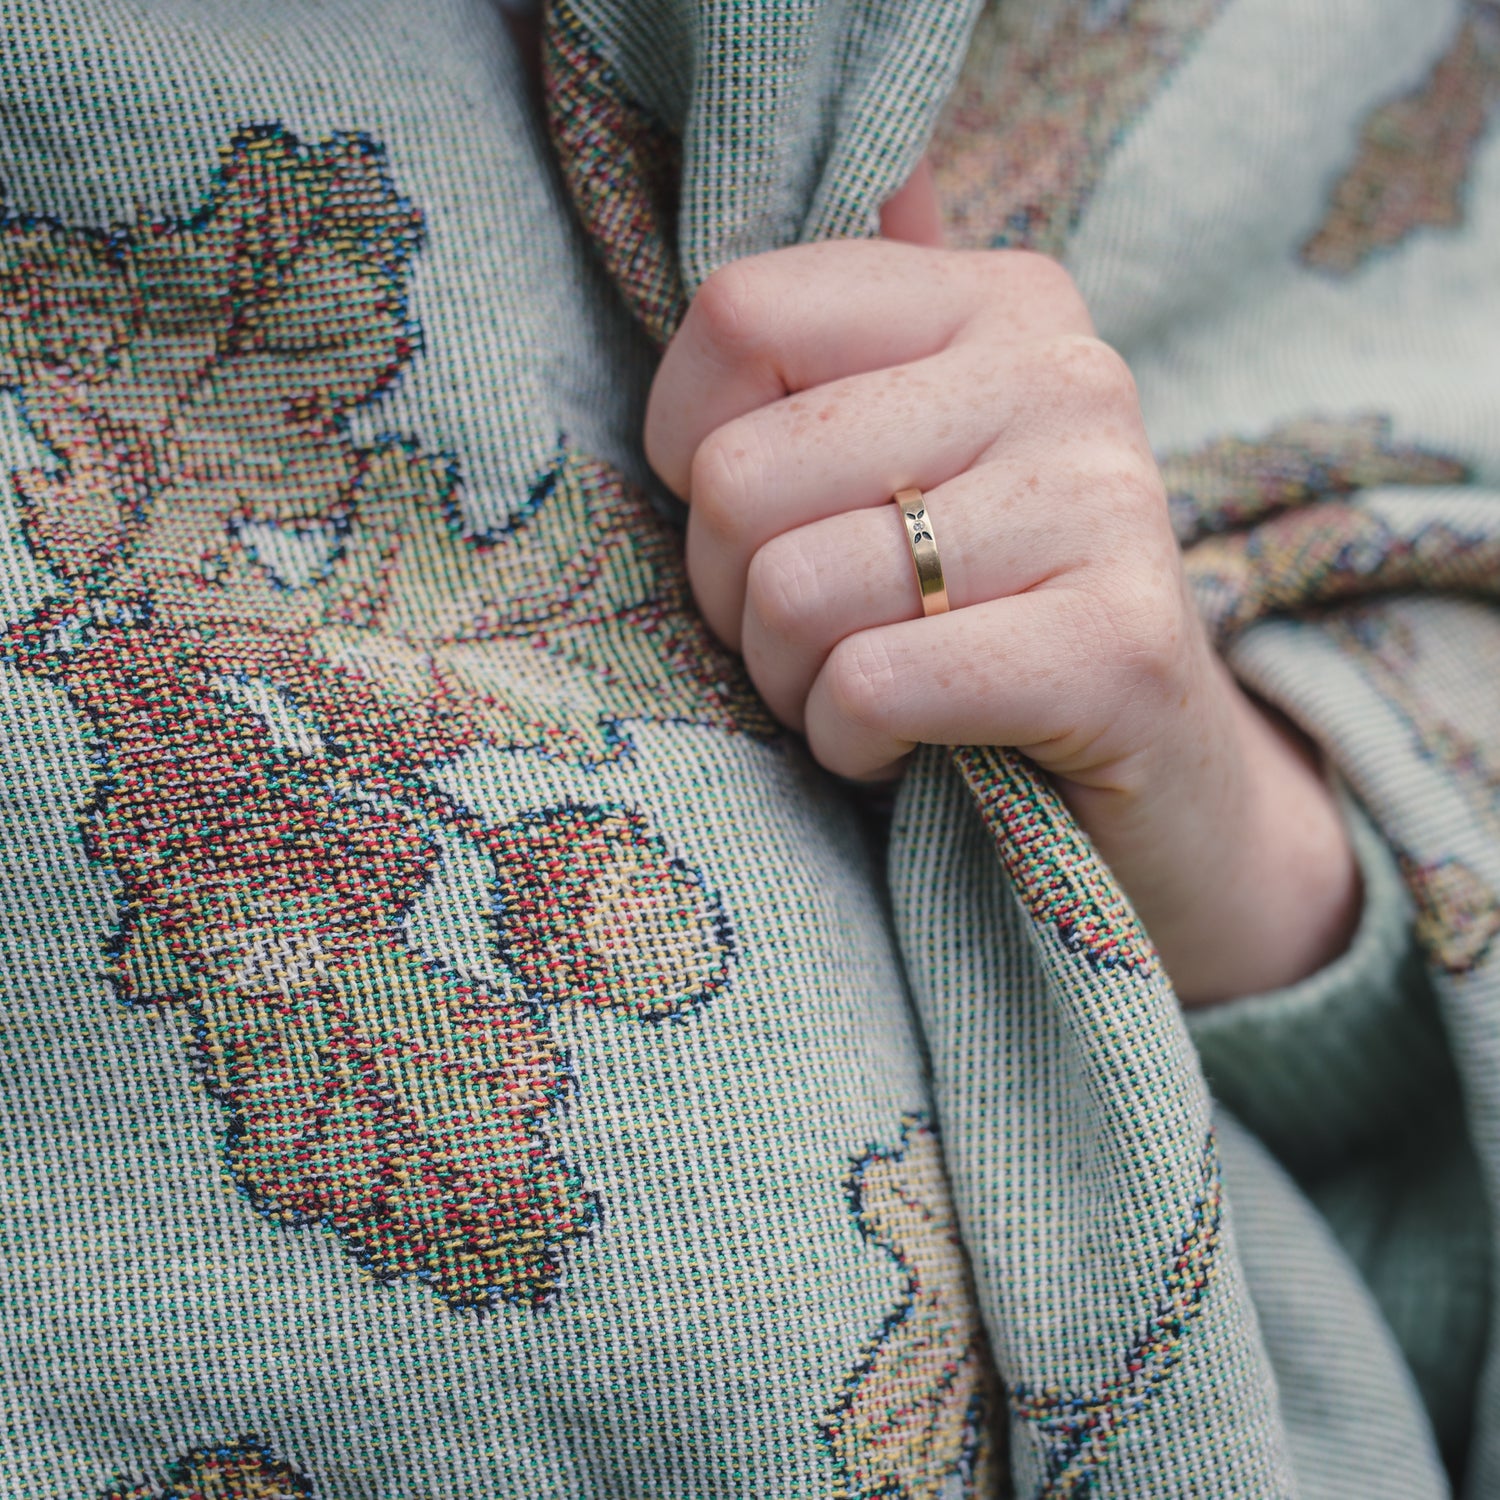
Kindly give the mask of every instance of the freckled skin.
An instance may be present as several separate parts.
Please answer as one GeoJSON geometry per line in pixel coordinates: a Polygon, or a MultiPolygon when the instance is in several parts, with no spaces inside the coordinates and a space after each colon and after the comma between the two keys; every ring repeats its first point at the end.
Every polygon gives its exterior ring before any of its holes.
{"type": "Polygon", "coordinates": [[[1097,338],[1077,290],[1057,263],[1023,252],[954,252],[878,241],[800,246],[739,262],[705,284],[659,368],[648,409],[646,451],[663,480],[690,504],[686,567],[709,627],[743,658],[769,707],[832,770],[857,779],[897,776],[915,743],[1016,746],[1044,768],[1131,895],[1185,1000],[1205,1001],[1291,982],[1341,949],[1357,917],[1358,883],[1346,830],[1307,746],[1243,695],[1214,653],[1187,593],[1163,484],[1125,362],[1097,338]],[[951,612],[924,619],[905,531],[889,500],[899,488],[919,488],[944,568],[951,612]]]}

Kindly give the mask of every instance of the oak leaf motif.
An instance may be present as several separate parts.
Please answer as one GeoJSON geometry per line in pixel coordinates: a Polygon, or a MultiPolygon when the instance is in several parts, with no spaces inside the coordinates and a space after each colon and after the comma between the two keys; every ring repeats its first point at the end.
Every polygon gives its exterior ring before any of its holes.
{"type": "Polygon", "coordinates": [[[122,999],[184,1008],[202,1078],[227,1112],[226,1162],[239,1191],[280,1226],[323,1225],[376,1280],[417,1277],[454,1306],[535,1305],[556,1293],[565,1253],[597,1222],[597,1205],[549,1135],[571,1077],[544,1006],[589,1002],[648,1019],[689,1012],[726,984],[734,946],[719,901],[635,809],[578,805],[495,827],[446,791],[432,773],[483,746],[591,767],[634,754],[630,722],[685,722],[767,737],[773,726],[746,679],[691,611],[676,538],[614,470],[565,446],[504,530],[477,536],[465,525],[458,462],[402,436],[357,443],[349,418],[388,390],[421,346],[405,287],[423,220],[391,183],[382,149],[355,133],[307,144],[275,125],[235,135],[198,214],[98,231],[25,216],[0,220],[0,375],[57,465],[15,476],[25,540],[54,578],[53,594],[3,637],[11,666],[64,688],[89,728],[96,796],[82,817],[89,852],[120,881],[120,921],[108,971],[122,999]],[[406,926],[454,836],[491,858],[506,985],[475,979],[417,953],[406,926]]]}

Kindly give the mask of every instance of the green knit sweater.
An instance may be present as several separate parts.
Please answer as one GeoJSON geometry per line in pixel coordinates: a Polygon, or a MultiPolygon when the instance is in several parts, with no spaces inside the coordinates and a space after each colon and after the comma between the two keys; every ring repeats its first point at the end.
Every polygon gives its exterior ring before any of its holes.
{"type": "Polygon", "coordinates": [[[1319,1212],[1370,1290],[1412,1373],[1449,1465],[1461,1469],[1471,1430],[1487,1331],[1491,1266],[1489,1219],[1480,1172],[1463,1120],[1459,1082],[1443,1034],[1435,996],[1414,941],[1411,904],[1391,852],[1355,803],[1344,800],[1363,877],[1365,909],[1351,946],[1339,959],[1295,987],[1189,1013],[1188,1021],[1214,1095],[1266,1147],[1319,1212]]]}

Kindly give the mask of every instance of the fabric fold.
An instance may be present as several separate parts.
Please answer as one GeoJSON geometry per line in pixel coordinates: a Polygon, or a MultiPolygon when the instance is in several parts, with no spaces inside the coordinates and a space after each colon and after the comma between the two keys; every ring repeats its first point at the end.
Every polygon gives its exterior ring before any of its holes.
{"type": "MultiPolygon", "coordinates": [[[[901,789],[889,852],[895,911],[908,974],[933,1060],[934,1097],[953,1191],[989,1337],[1011,1400],[1013,1478],[1024,1494],[1190,1494],[1192,1464],[1208,1465],[1213,1494],[1265,1496],[1312,1492],[1373,1410],[1367,1392],[1327,1397],[1342,1414],[1314,1459],[1303,1427],[1287,1428],[1244,1262],[1220,1210],[1219,1171],[1198,1055],[1147,938],[1118,887],[1041,774],[1010,752],[921,753],[901,789]]],[[[757,37],[726,44],[717,16],[697,15],[687,31],[719,69],[693,73],[689,99],[654,97],[655,115],[682,137],[680,219],[650,253],[659,267],[676,259],[687,294],[717,264],[799,239],[871,230],[882,194],[900,181],[932,123],[930,79],[951,77],[957,13],[929,14],[925,44],[908,54],[904,96],[890,99],[880,81],[902,74],[901,34],[875,6],[865,14],[868,42],[839,51],[835,72],[887,45],[889,66],[866,67],[869,92],[831,113],[816,108],[830,74],[808,65],[802,12],[785,11],[757,37]],[[731,84],[755,58],[765,88],[735,104],[731,84]],[[740,160],[747,129],[759,142],[752,163],[740,160]]],[[[1348,963],[1283,996],[1252,998],[1192,1024],[1226,1091],[1249,1097],[1278,1037],[1299,1048],[1301,1069],[1264,1089],[1259,1124],[1284,1151],[1337,1152],[1370,1126],[1405,1032],[1382,1023],[1398,1009],[1400,899],[1370,835],[1359,835],[1373,898],[1348,963]],[[1342,1106],[1313,1119],[1317,1082],[1331,1052],[1362,1037],[1384,1053],[1385,1074],[1349,1057],[1342,1106]]],[[[1368,618],[1372,598],[1396,588],[1495,589],[1500,571],[1486,547],[1462,552],[1347,502],[1352,487],[1328,470],[1338,501],[1327,506],[1314,469],[1304,490],[1273,506],[1239,504],[1235,482],[1195,519],[1196,496],[1174,492],[1175,516],[1185,537],[1209,533],[1188,556],[1206,618],[1226,645],[1258,619],[1343,601],[1368,618]]],[[[1407,1380],[1398,1390],[1422,1492],[1441,1493],[1422,1414],[1407,1380]]],[[[1444,1042],[1416,1019],[1406,1063],[1441,1074],[1444,1042]]],[[[644,98],[645,82],[603,41],[624,88],[644,98]]],[[[1020,244],[1049,209],[995,227],[1020,244]]],[[[607,38],[609,7],[577,8],[586,29],[607,38]]],[[[948,202],[949,219],[976,220],[987,205],[948,202]]],[[[1078,183],[1063,175],[1068,214],[1077,214],[1078,183]]],[[[1116,17],[1096,23],[1106,42],[1116,17]]],[[[1278,1317],[1276,1339],[1295,1337],[1278,1317]]]]}

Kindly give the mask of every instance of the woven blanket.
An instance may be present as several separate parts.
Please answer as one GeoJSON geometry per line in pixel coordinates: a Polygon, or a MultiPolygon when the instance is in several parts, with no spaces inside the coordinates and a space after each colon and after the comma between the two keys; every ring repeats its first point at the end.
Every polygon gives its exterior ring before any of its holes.
{"type": "Polygon", "coordinates": [[[1500,1185],[1500,163],[1500,14],[1489,0],[1306,8],[1290,0],[1050,0],[985,9],[935,0],[558,0],[546,11],[544,100],[486,0],[3,0],[0,255],[0,702],[0,938],[4,943],[4,1490],[74,1500],[410,1497],[1416,1497],[1500,1495],[1500,1376],[1488,1359],[1490,1211],[1500,1185]],[[1043,777],[1003,748],[925,749],[904,779],[884,851],[855,801],[780,730],[690,606],[672,504],[651,484],[638,439],[654,358],[706,274],[734,257],[803,239],[864,234],[929,143],[952,242],[1060,253],[1136,374],[1202,609],[1235,671],[1316,737],[1354,797],[1370,909],[1409,912],[1418,955],[1359,936],[1358,984],[1232,1003],[1189,1029],[1131,906],[1043,777]],[[1442,1275],[1447,1230],[1474,1239],[1463,1300],[1442,1275]],[[1430,1369],[1417,1354],[1423,1327],[1446,1331],[1430,1369]]]}

